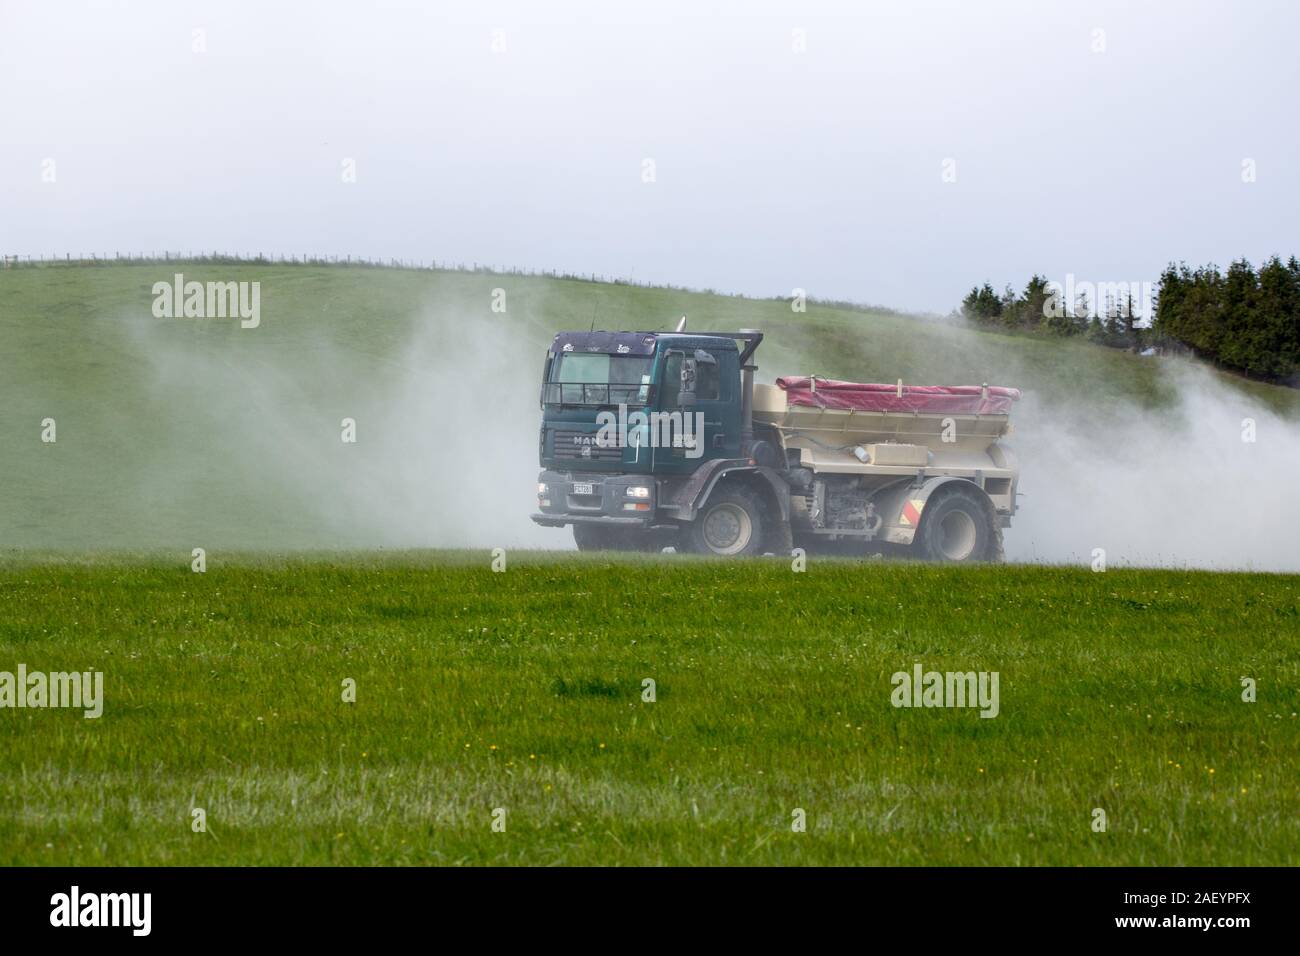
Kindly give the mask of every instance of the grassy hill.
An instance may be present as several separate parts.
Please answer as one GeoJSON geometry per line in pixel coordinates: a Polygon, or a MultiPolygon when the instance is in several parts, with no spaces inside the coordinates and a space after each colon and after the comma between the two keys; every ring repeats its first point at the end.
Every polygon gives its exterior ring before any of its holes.
{"type": "MultiPolygon", "coordinates": [[[[1087,548],[1110,511],[1146,541],[1138,510],[1084,508],[1076,473],[1147,510],[1174,499],[1160,531],[1183,525],[1204,540],[1197,510],[1171,494],[1134,494],[1169,457],[1190,488],[1218,492],[1197,465],[1217,454],[1258,490],[1295,473],[1275,466],[1279,423],[1295,413],[1293,394],[1082,345],[982,334],[896,315],[874,314],[579,281],[395,270],[183,264],[187,279],[261,282],[261,327],[242,330],[236,320],[154,319],[151,287],[177,270],[157,265],[0,271],[0,671],[103,671],[103,716],[61,709],[0,709],[0,864],[832,863],[837,864],[1285,864],[1296,859],[1297,576],[1014,566],[957,569],[817,558],[799,575],[781,558],[736,562],[510,551],[505,574],[489,570],[487,545],[568,543],[528,523],[536,472],[537,380],[551,332],[564,327],[663,327],[686,311],[694,329],[757,326],[767,331],[762,372],[926,382],[997,382],[1026,388],[1028,514],[1050,527],[1075,515],[1084,530],[1064,547],[1087,548]],[[891,707],[891,675],[920,663],[927,669],[1000,672],[1000,713],[891,707]],[[1208,430],[1155,440],[1189,404],[1189,388],[1225,408],[1208,430]],[[1244,447],[1236,434],[1243,408],[1260,417],[1261,443],[1244,447]],[[1242,675],[1258,680],[1258,703],[1241,701],[1242,675]],[[356,419],[358,443],[340,442],[342,418],[356,419]],[[191,548],[207,549],[206,573],[190,571],[191,548]],[[57,442],[40,441],[43,419],[56,419],[57,442]],[[807,812],[807,832],[791,831],[794,809],[807,812]],[[496,288],[506,290],[506,314],[491,311],[496,288]],[[207,831],[194,832],[192,810],[206,810],[207,831]],[[506,832],[491,830],[496,808],[506,811],[506,832]]],[[[1255,547],[1295,526],[1276,511],[1236,511],[1233,524],[1255,547]]]]}
{"type": "MultiPolygon", "coordinates": [[[[536,469],[537,384],[546,342],[561,327],[663,328],[686,312],[692,329],[758,327],[769,333],[760,357],[760,377],[811,372],[830,377],[921,383],[993,383],[1020,386],[1042,416],[1086,407],[1093,425],[1173,405],[1178,391],[1161,363],[1080,343],[974,332],[919,318],[819,307],[795,314],[786,302],[551,278],[369,268],[175,263],[151,265],[28,267],[0,271],[0,546],[49,549],[418,547],[502,543],[558,546],[567,539],[535,532],[526,521],[536,469]],[[177,272],[188,280],[261,282],[261,325],[243,330],[236,319],[154,318],[151,287],[177,272]],[[340,422],[347,416],[357,421],[358,443],[340,442],[340,422]],[[56,419],[57,442],[41,443],[41,421],[56,419]],[[504,289],[506,313],[493,312],[493,289],[504,289]]],[[[1216,375],[1228,391],[1286,416],[1300,416],[1300,394],[1216,375]]]]}

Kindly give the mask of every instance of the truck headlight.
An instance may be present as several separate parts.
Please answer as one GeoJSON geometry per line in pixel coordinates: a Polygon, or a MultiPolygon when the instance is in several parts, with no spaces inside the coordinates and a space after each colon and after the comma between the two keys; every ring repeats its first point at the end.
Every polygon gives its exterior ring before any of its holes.
{"type": "Polygon", "coordinates": [[[648,499],[650,496],[650,488],[646,486],[629,486],[626,490],[627,496],[633,498],[648,499]]]}
{"type": "Polygon", "coordinates": [[[539,482],[538,487],[538,495],[541,496],[546,494],[548,489],[546,484],[539,482]]]}

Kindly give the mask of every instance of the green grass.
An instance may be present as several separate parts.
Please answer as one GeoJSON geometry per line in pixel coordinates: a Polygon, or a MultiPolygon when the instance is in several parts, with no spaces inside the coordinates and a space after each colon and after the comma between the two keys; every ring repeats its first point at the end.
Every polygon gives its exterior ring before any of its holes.
{"type": "MultiPolygon", "coordinates": [[[[1160,364],[1082,344],[965,331],[913,318],[659,289],[453,272],[180,263],[0,270],[0,671],[103,670],[107,701],[99,721],[61,710],[0,710],[0,864],[521,863],[1285,864],[1298,860],[1297,576],[1011,567],[953,570],[894,563],[816,560],[799,576],[780,561],[714,563],[680,557],[604,559],[511,551],[508,572],[492,574],[487,552],[376,551],[408,540],[424,548],[502,540],[527,519],[536,467],[536,380],[549,336],[562,327],[662,328],[688,312],[692,329],[764,328],[762,371],[890,381],[1006,383],[1098,422],[1172,406],[1176,395],[1160,364]],[[262,327],[243,331],[234,320],[153,319],[150,286],[177,270],[193,280],[262,282],[262,327]],[[892,708],[890,675],[919,661],[929,670],[998,670],[1002,713],[892,708]],[[360,443],[340,445],[341,417],[357,416],[360,443]],[[1242,675],[1259,679],[1259,702],[1240,701],[1242,675]],[[190,548],[208,549],[208,572],[189,572],[190,548]],[[43,418],[57,419],[58,442],[39,441],[43,418]],[[208,832],[191,832],[192,808],[207,810],[208,832]],[[490,311],[496,287],[508,291],[508,314],[490,311]],[[790,832],[793,809],[807,811],[807,833],[790,832]],[[1095,807],[1110,815],[1107,833],[1090,829],[1095,807]],[[495,807],[507,809],[505,834],[490,830],[495,807]],[[344,678],[357,681],[356,703],[340,700],[344,678]],[[657,681],[657,701],[641,700],[643,679],[657,681]]],[[[1286,415],[1300,412],[1300,393],[1221,377],[1228,387],[1286,415]]]]}
{"type": "Polygon", "coordinates": [[[505,573],[492,573],[486,551],[284,557],[210,555],[206,574],[149,555],[12,555],[0,562],[0,670],[103,670],[107,703],[98,721],[64,710],[0,710],[0,864],[104,864],[1295,864],[1299,858],[1300,576],[1010,567],[947,569],[899,563],[813,560],[802,575],[780,560],[722,563],[678,557],[608,559],[512,553],[505,573]],[[893,709],[889,676],[920,661],[927,669],[1000,672],[1000,716],[982,720],[973,710],[893,709]],[[1258,703],[1241,702],[1241,676],[1258,679],[1258,703]],[[191,832],[191,808],[207,810],[207,833],[191,832]],[[807,833],[791,832],[793,809],[807,811],[807,833]],[[1107,833],[1090,829],[1095,807],[1109,815],[1107,833]],[[507,831],[493,833],[491,812],[505,807],[507,831]],[[343,679],[356,680],[356,703],[341,701],[343,679]],[[657,701],[642,701],[643,679],[657,681],[657,701]]]}

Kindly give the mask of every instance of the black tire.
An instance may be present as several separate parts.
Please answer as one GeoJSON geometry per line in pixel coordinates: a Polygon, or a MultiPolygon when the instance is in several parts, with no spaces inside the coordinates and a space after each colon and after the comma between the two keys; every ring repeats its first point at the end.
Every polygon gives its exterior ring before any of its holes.
{"type": "Polygon", "coordinates": [[[747,556],[761,553],[764,540],[765,516],[759,500],[743,488],[716,489],[685,532],[688,548],[695,553],[722,556],[747,556]]]}
{"type": "Polygon", "coordinates": [[[660,553],[667,544],[662,533],[656,530],[633,528],[616,529],[614,533],[615,545],[616,550],[640,553],[660,553]]]}
{"type": "Polygon", "coordinates": [[[579,551],[584,552],[592,552],[616,550],[615,541],[610,529],[596,525],[580,523],[574,523],[573,528],[574,539],[579,551]]]}
{"type": "Polygon", "coordinates": [[[994,509],[984,492],[973,486],[948,486],[937,491],[926,504],[913,545],[913,552],[923,560],[953,564],[966,564],[999,560],[1001,553],[1001,535],[994,509]]]}
{"type": "Polygon", "coordinates": [[[636,528],[610,527],[588,524],[573,524],[575,542],[579,550],[584,552],[597,551],[620,551],[648,553],[661,551],[664,545],[660,537],[653,532],[636,528]]]}

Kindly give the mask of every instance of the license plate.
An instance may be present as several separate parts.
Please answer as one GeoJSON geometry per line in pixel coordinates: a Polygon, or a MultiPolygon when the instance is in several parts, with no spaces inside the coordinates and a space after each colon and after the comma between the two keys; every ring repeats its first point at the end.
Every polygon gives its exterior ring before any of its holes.
{"type": "Polygon", "coordinates": [[[573,494],[578,495],[593,495],[593,483],[587,482],[575,482],[573,485],[573,494]]]}

